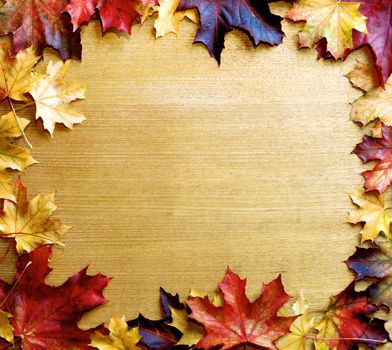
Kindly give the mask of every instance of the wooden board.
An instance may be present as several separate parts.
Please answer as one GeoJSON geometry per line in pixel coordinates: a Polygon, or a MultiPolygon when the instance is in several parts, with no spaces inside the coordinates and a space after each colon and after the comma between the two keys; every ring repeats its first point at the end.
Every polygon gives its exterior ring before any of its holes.
{"type": "MultiPolygon", "coordinates": [[[[179,39],[172,35],[155,41],[152,31],[152,20],[141,26],[135,26],[131,37],[109,33],[102,38],[98,22],[83,28],[83,62],[71,64],[70,77],[88,83],[87,99],[74,105],[84,112],[88,120],[71,132],[59,126],[52,139],[42,131],[40,122],[29,130],[35,156],[41,163],[28,170],[24,178],[31,195],[47,191],[57,191],[58,216],[73,228],[66,237],[66,249],[56,249],[52,263],[54,270],[49,281],[57,284],[89,263],[92,273],[101,272],[115,277],[105,293],[111,302],[85,318],[81,325],[90,326],[107,320],[113,315],[137,316],[139,310],[149,317],[159,317],[159,286],[185,297],[190,288],[212,292],[229,266],[242,276],[248,276],[248,294],[255,297],[261,285],[281,273],[288,292],[295,296],[303,289],[313,312],[319,312],[327,305],[329,296],[342,290],[354,278],[342,261],[352,254],[358,239],[359,228],[343,223],[352,206],[346,194],[362,184],[360,160],[350,153],[361,137],[360,129],[349,121],[350,102],[360,95],[343,76],[352,69],[358,56],[367,59],[364,52],[355,53],[345,62],[318,61],[314,50],[298,50],[296,33],[299,26],[283,23],[287,36],[280,47],[260,46],[254,49],[246,34],[236,31],[227,35],[220,68],[202,45],[191,45],[197,26],[184,21],[179,39]]],[[[10,275],[13,271],[3,265],[1,271],[10,275]]],[[[57,56],[48,50],[46,60],[57,56]]]]}

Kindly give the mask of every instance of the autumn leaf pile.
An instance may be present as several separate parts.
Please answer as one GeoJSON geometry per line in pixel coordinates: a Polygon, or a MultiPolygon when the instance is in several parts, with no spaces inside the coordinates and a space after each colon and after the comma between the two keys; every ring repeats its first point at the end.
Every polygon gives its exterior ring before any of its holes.
{"type": "Polygon", "coordinates": [[[69,128],[85,120],[85,116],[72,107],[72,101],[83,99],[86,87],[78,82],[65,79],[70,59],[81,59],[82,53],[80,27],[95,19],[100,19],[103,33],[113,30],[131,34],[132,26],[153,16],[156,37],[179,32],[180,22],[186,18],[200,25],[194,40],[205,45],[211,55],[220,63],[226,34],[234,29],[245,31],[255,46],[260,44],[277,45],[283,41],[282,17],[272,14],[268,0],[5,0],[0,6],[0,35],[4,36],[0,50],[0,101],[8,111],[0,117],[0,237],[10,242],[1,260],[12,250],[18,255],[14,280],[10,283],[0,279],[0,350],[11,349],[40,350],[44,349],[161,350],[203,348],[229,349],[249,345],[262,348],[286,350],[343,350],[356,349],[360,343],[372,348],[390,341],[383,319],[375,314],[382,309],[389,311],[392,306],[392,242],[390,205],[383,196],[392,182],[392,0],[298,0],[291,4],[285,19],[300,23],[299,46],[314,48],[321,59],[345,59],[353,50],[366,47],[372,58],[371,64],[360,62],[347,76],[352,85],[363,92],[363,96],[352,102],[351,120],[363,128],[364,138],[352,151],[363,162],[372,164],[363,173],[364,187],[351,192],[350,197],[356,208],[349,213],[348,222],[360,226],[360,245],[346,263],[355,275],[354,280],[341,292],[332,297],[322,317],[316,320],[308,314],[308,307],[303,294],[294,299],[285,292],[280,276],[268,283],[262,285],[260,295],[251,302],[245,293],[246,281],[228,269],[214,296],[192,291],[186,300],[160,289],[162,319],[150,320],[141,314],[133,320],[114,316],[107,325],[100,325],[93,329],[80,329],[77,323],[85,313],[107,302],[102,292],[111,279],[101,274],[90,276],[86,267],[59,286],[50,286],[44,281],[51,272],[49,262],[54,245],[63,246],[63,237],[69,228],[53,215],[56,209],[53,193],[39,194],[30,200],[20,176],[15,179],[14,172],[21,172],[37,162],[32,156],[32,148],[25,131],[32,120],[38,120],[52,137],[57,123],[69,128]],[[49,62],[45,70],[39,63],[47,45],[57,50],[63,61],[49,62]],[[367,287],[359,292],[356,287],[359,280],[369,281],[367,287]]]}

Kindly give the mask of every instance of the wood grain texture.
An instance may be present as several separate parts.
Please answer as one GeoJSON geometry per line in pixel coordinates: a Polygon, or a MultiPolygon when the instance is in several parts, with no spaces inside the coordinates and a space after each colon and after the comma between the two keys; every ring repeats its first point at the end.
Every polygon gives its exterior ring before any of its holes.
{"type": "MultiPolygon", "coordinates": [[[[344,223],[352,206],[346,194],[362,184],[360,161],[350,152],[361,137],[360,129],[348,120],[350,108],[348,103],[360,95],[343,76],[352,69],[358,56],[366,59],[365,51],[357,52],[344,62],[318,61],[313,50],[298,50],[296,33],[299,26],[284,22],[287,36],[280,47],[259,46],[255,50],[245,34],[235,31],[227,35],[220,68],[202,45],[191,45],[197,26],[184,21],[178,40],[173,34],[155,41],[152,31],[152,20],[141,26],[134,26],[131,38],[111,33],[101,37],[99,22],[83,28],[83,62],[71,64],[70,77],[88,83],[87,99],[75,105],[87,115],[88,120],[71,132],[59,127],[52,139],[42,131],[40,122],[28,130],[34,154],[41,163],[28,170],[24,177],[31,195],[57,190],[58,216],[73,227],[66,238],[66,249],[56,249],[52,263],[54,270],[49,281],[57,284],[87,264],[91,264],[91,271],[109,274],[115,278],[105,294],[112,302],[84,318],[82,326],[90,326],[107,320],[113,315],[137,316],[139,310],[149,317],[159,316],[159,286],[185,297],[190,288],[211,292],[223,276],[227,265],[242,276],[248,276],[248,294],[255,297],[262,282],[271,280],[281,273],[288,292],[295,296],[303,289],[313,311],[317,313],[327,305],[329,296],[342,290],[353,277],[342,261],[352,254],[358,239],[359,228],[344,223]]],[[[1,272],[11,275],[12,268],[2,265],[1,272]]],[[[57,56],[47,51],[46,60],[57,56]]]]}

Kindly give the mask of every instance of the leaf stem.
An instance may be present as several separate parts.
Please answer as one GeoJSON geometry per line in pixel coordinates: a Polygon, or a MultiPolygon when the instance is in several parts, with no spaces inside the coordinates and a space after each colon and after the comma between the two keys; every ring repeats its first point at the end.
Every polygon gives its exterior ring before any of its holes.
{"type": "Polygon", "coordinates": [[[12,110],[13,114],[21,132],[24,139],[27,145],[31,150],[33,147],[27,138],[21,125],[19,119],[17,115],[13,104],[11,99],[8,96],[8,99],[9,105],[12,110]]]}
{"type": "Polygon", "coordinates": [[[354,338],[356,337],[350,338],[331,338],[325,337],[327,338],[321,338],[314,336],[304,336],[304,338],[309,339],[311,339],[315,341],[354,341],[369,342],[381,344],[385,344],[387,342],[384,340],[380,340],[364,338],[354,338]]]}
{"type": "Polygon", "coordinates": [[[35,104],[35,101],[30,101],[17,108],[15,108],[15,112],[18,112],[23,110],[35,104]]]}
{"type": "Polygon", "coordinates": [[[8,293],[5,298],[0,305],[0,309],[4,304],[12,293],[16,287],[20,280],[23,276],[27,269],[32,263],[33,262],[29,261],[24,268],[20,274],[18,278],[15,282],[11,289],[8,293]]]}

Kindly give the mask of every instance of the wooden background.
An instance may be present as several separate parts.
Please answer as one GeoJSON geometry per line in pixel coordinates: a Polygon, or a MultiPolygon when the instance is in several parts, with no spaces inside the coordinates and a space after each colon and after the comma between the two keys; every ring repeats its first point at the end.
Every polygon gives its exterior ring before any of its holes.
{"type": "MultiPolygon", "coordinates": [[[[352,254],[358,239],[359,228],[344,223],[352,206],[347,194],[362,184],[360,160],[350,153],[361,138],[360,128],[349,121],[349,102],[360,96],[343,75],[352,69],[357,58],[367,59],[365,51],[355,53],[344,62],[318,61],[314,50],[298,50],[296,33],[300,26],[284,22],[284,30],[287,36],[280,47],[260,46],[254,49],[246,34],[236,31],[227,35],[220,68],[202,45],[191,45],[198,26],[187,21],[183,22],[178,40],[173,34],[155,41],[150,20],[143,26],[135,25],[131,37],[109,33],[102,38],[98,21],[83,28],[83,61],[71,64],[69,77],[88,83],[87,99],[73,105],[85,113],[87,121],[71,132],[61,127],[57,128],[53,139],[43,132],[39,122],[28,130],[38,164],[29,169],[24,177],[31,196],[41,192],[57,191],[58,217],[73,227],[66,237],[66,249],[56,249],[51,265],[54,269],[49,281],[57,285],[87,264],[91,264],[91,273],[103,272],[114,277],[105,294],[112,302],[83,318],[82,326],[91,326],[107,320],[113,315],[136,317],[139,311],[148,317],[159,317],[159,286],[185,298],[190,287],[211,293],[223,276],[228,265],[242,276],[248,276],[248,294],[253,298],[259,293],[261,283],[269,281],[281,273],[288,292],[297,296],[302,287],[313,312],[318,313],[327,305],[329,296],[342,290],[354,278],[342,262],[352,254]]],[[[11,277],[13,268],[2,265],[1,272],[11,277]]],[[[46,60],[58,57],[48,50],[46,60]]]]}

